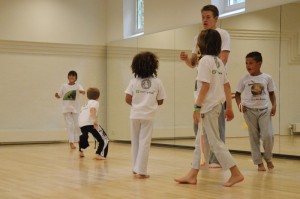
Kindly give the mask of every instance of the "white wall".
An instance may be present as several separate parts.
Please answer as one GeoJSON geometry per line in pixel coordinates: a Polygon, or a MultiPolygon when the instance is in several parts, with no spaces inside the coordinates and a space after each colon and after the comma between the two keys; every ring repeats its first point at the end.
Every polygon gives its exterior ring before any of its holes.
{"type": "MultiPolygon", "coordinates": [[[[65,131],[65,126],[61,111],[61,101],[54,98],[54,93],[58,90],[62,83],[67,82],[67,73],[71,70],[76,70],[78,74],[78,82],[83,85],[85,89],[90,86],[95,86],[101,89],[99,120],[106,128],[106,10],[106,0],[0,0],[0,88],[1,92],[0,99],[0,142],[10,142],[67,140],[67,135],[65,131]]],[[[87,100],[83,95],[82,104],[87,100]]]]}
{"type": "Polygon", "coordinates": [[[29,41],[36,42],[62,43],[79,44],[102,45],[106,43],[106,0],[23,0],[0,0],[0,25],[1,29],[0,34],[0,40],[6,40],[29,41]]]}
{"type": "MultiPolygon", "coordinates": [[[[144,12],[145,18],[145,34],[153,33],[183,27],[189,25],[195,24],[201,22],[201,18],[200,11],[204,5],[211,4],[211,0],[144,0],[145,8],[144,12]]],[[[123,9],[122,5],[123,0],[107,0],[107,16],[108,20],[107,35],[107,42],[115,41],[123,39],[123,9]]],[[[287,4],[293,2],[297,2],[300,0],[246,0],[246,13],[273,7],[280,5],[287,4]]]]}

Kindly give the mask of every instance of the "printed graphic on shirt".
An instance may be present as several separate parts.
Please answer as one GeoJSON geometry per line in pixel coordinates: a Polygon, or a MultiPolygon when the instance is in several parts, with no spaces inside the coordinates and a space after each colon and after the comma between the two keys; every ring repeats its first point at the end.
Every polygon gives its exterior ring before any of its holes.
{"type": "Polygon", "coordinates": [[[76,90],[73,90],[69,91],[64,95],[63,100],[67,100],[74,101],[76,100],[76,90]]]}
{"type": "Polygon", "coordinates": [[[254,97],[258,96],[263,95],[265,94],[264,87],[261,83],[257,83],[253,82],[253,83],[247,85],[250,86],[251,86],[251,92],[254,97]]]}
{"type": "Polygon", "coordinates": [[[143,89],[149,89],[151,86],[151,81],[148,79],[144,79],[143,81],[142,79],[141,86],[143,89]]]}

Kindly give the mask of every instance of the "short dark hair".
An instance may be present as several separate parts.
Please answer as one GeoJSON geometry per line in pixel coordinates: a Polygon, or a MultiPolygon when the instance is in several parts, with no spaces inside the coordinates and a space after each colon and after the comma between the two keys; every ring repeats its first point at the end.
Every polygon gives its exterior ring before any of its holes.
{"type": "Polygon", "coordinates": [[[257,62],[262,62],[263,61],[261,53],[256,51],[255,51],[248,53],[246,56],[246,58],[252,58],[257,62]]]}
{"type": "Polygon", "coordinates": [[[204,6],[201,10],[201,14],[203,11],[211,11],[212,12],[214,17],[218,17],[219,15],[219,11],[217,7],[213,5],[208,5],[204,6]]]}
{"type": "Polygon", "coordinates": [[[131,66],[132,72],[133,73],[135,77],[144,78],[153,77],[157,77],[157,72],[159,64],[158,58],[154,53],[150,52],[146,51],[148,52],[141,52],[134,56],[131,66]]]}
{"type": "Polygon", "coordinates": [[[202,30],[198,37],[197,44],[199,47],[201,55],[213,55],[217,56],[220,54],[221,50],[221,46],[222,40],[221,42],[221,37],[218,31],[211,29],[205,29],[207,30],[202,30]]]}
{"type": "Polygon", "coordinates": [[[69,70],[68,77],[71,76],[75,76],[77,80],[78,75],[77,77],[77,72],[73,70],[71,70],[70,72],[69,70]]]}
{"type": "Polygon", "coordinates": [[[99,89],[94,87],[90,87],[89,89],[88,87],[87,94],[87,98],[90,100],[97,100],[99,98],[100,94],[100,93],[99,89]]]}

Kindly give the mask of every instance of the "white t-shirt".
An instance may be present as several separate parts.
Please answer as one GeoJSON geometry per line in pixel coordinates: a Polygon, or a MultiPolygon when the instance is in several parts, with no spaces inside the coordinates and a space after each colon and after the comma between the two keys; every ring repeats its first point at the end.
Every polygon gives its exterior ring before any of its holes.
{"type": "MultiPolygon", "coordinates": [[[[230,37],[229,33],[226,30],[219,28],[214,29],[217,30],[219,33],[221,37],[221,51],[230,51],[230,37]]],[[[199,51],[197,44],[198,36],[197,34],[194,38],[194,44],[192,49],[192,53],[194,54],[198,54],[198,50],[199,51]]],[[[227,66],[224,67],[227,69],[227,66]]]]}
{"type": "Polygon", "coordinates": [[[89,100],[86,105],[82,106],[81,111],[79,115],[78,121],[79,127],[90,125],[93,125],[93,122],[90,116],[90,110],[91,108],[95,108],[96,110],[96,115],[97,115],[99,107],[99,102],[96,100],[89,100]]]}
{"type": "Polygon", "coordinates": [[[251,108],[256,108],[261,109],[266,108],[268,107],[269,99],[269,92],[272,92],[276,90],[275,84],[271,76],[267,74],[263,73],[257,76],[251,76],[250,74],[246,74],[245,76],[241,78],[238,84],[236,92],[243,93],[241,103],[244,106],[251,108]]]}
{"type": "Polygon", "coordinates": [[[130,119],[145,119],[149,120],[153,119],[156,110],[158,106],[157,101],[158,100],[166,99],[166,93],[163,85],[161,80],[157,78],[143,78],[145,79],[138,78],[135,78],[131,79],[129,84],[126,90],[125,89],[125,93],[131,95],[132,97],[132,103],[131,108],[130,119]]]}
{"type": "Polygon", "coordinates": [[[202,82],[210,83],[210,87],[203,102],[201,110],[201,113],[205,113],[211,110],[217,105],[221,103],[224,103],[226,99],[224,90],[224,86],[228,81],[224,65],[220,58],[216,56],[208,55],[204,55],[200,60],[197,69],[197,73],[195,89],[194,96],[196,101],[198,97],[200,91],[202,87],[202,82]]]}
{"type": "Polygon", "coordinates": [[[62,99],[62,112],[65,113],[71,112],[75,113],[79,113],[80,105],[79,90],[83,91],[84,90],[82,86],[80,84],[76,83],[73,85],[69,85],[67,82],[60,87],[58,94],[62,99]]]}

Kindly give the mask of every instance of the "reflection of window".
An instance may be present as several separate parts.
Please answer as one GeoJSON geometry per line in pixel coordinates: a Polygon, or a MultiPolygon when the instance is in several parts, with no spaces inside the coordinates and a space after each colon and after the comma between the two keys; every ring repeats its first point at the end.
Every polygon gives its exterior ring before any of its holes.
{"type": "Polygon", "coordinates": [[[138,30],[143,30],[144,26],[144,0],[137,0],[136,16],[137,22],[136,26],[138,30]]]}
{"type": "Polygon", "coordinates": [[[143,34],[144,28],[144,0],[123,0],[123,13],[124,33],[124,38],[126,38],[133,37],[138,35],[143,34]]]}
{"type": "Polygon", "coordinates": [[[212,4],[217,6],[219,10],[221,19],[223,17],[232,15],[240,13],[245,11],[245,1],[247,0],[211,0],[211,2],[212,4]]]}
{"type": "Polygon", "coordinates": [[[244,0],[229,0],[228,5],[231,6],[236,4],[243,3],[246,1],[244,0]]]}

